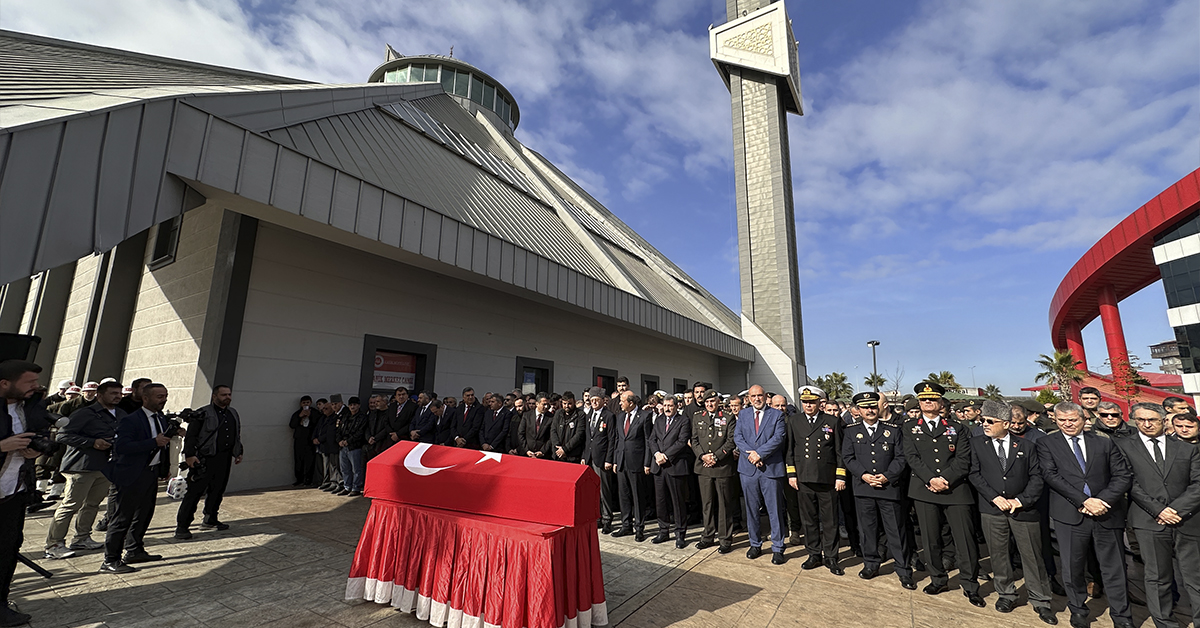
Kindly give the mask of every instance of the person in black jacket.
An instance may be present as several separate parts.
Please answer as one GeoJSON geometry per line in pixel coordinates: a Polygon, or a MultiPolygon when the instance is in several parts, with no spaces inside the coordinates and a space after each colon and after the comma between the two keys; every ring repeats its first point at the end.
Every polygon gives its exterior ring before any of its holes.
{"type": "Polygon", "coordinates": [[[186,540],[192,538],[189,529],[200,499],[205,498],[200,528],[220,531],[227,530],[229,526],[219,520],[218,515],[232,467],[242,461],[243,451],[240,415],[231,405],[232,391],[228,385],[218,385],[213,388],[210,404],[196,410],[197,417],[189,419],[182,450],[188,469],[187,490],[177,513],[175,539],[186,540]]]}
{"type": "Polygon", "coordinates": [[[639,410],[640,402],[633,392],[628,390],[620,395],[621,414],[616,417],[615,423],[610,430],[610,440],[606,462],[606,468],[610,465],[617,475],[620,509],[622,514],[621,527],[611,535],[617,538],[633,534],[637,542],[643,542],[645,521],[648,514],[650,490],[648,479],[650,468],[650,453],[647,443],[652,424],[652,412],[639,410]]]}
{"type": "Polygon", "coordinates": [[[615,418],[606,406],[607,400],[604,389],[595,386],[589,390],[589,396],[586,420],[586,432],[581,461],[584,465],[589,465],[600,478],[600,495],[601,517],[598,524],[603,534],[611,534],[613,514],[615,509],[616,481],[611,465],[606,463],[612,426],[615,418]]]}
{"type": "Polygon", "coordinates": [[[525,455],[521,448],[522,429],[524,414],[524,399],[520,397],[516,397],[513,402],[509,417],[510,422],[506,445],[509,454],[516,455],[525,455]]]}
{"type": "Polygon", "coordinates": [[[991,558],[995,588],[999,597],[994,607],[1002,613],[1011,612],[1017,602],[1012,563],[1009,552],[1010,540],[1015,542],[1021,557],[1023,573],[1030,602],[1043,622],[1054,625],[1057,621],[1050,606],[1051,595],[1042,550],[1039,502],[1043,489],[1043,480],[1034,442],[1008,433],[1010,410],[1007,404],[987,400],[982,403],[982,424],[985,434],[973,438],[971,449],[972,462],[969,480],[976,490],[983,532],[991,558]]]}
{"type": "Polygon", "coordinates": [[[337,429],[338,444],[340,448],[339,455],[341,473],[343,478],[342,489],[333,494],[353,497],[362,495],[365,479],[365,464],[363,449],[367,442],[366,416],[362,413],[358,397],[350,397],[347,407],[338,407],[341,403],[335,403],[335,414],[338,418],[337,429]]]}
{"type": "MultiPolygon", "coordinates": [[[[1188,443],[1166,437],[1164,427],[1166,410],[1154,403],[1139,403],[1131,406],[1130,415],[1137,428],[1137,435],[1115,441],[1124,454],[1132,473],[1133,481],[1129,494],[1132,502],[1128,515],[1128,523],[1133,529],[1142,552],[1147,605],[1157,628],[1178,625],[1172,617],[1174,606],[1173,585],[1182,584],[1191,603],[1194,626],[1200,624],[1200,520],[1194,516],[1200,509],[1200,450],[1188,443]],[[1178,565],[1183,582],[1175,584],[1173,565],[1178,565]]],[[[1101,403],[1100,412],[1106,411],[1101,403]]]]}
{"type": "Polygon", "coordinates": [[[1059,546],[1064,580],[1073,628],[1085,628],[1089,623],[1084,574],[1089,546],[1095,547],[1111,617],[1116,628],[1133,628],[1128,599],[1123,541],[1126,518],[1125,495],[1132,483],[1132,476],[1124,456],[1116,445],[1115,440],[1084,431],[1083,409],[1074,403],[1063,402],[1054,406],[1054,416],[1060,432],[1038,439],[1036,445],[1045,483],[1050,491],[1049,508],[1059,546]]]}
{"type": "Polygon", "coordinates": [[[507,453],[508,432],[510,425],[510,415],[505,412],[504,399],[501,395],[493,393],[486,397],[486,406],[480,431],[480,450],[507,453]]]}
{"type": "Polygon", "coordinates": [[[412,423],[418,410],[418,404],[410,398],[408,389],[404,387],[398,387],[394,393],[393,401],[388,405],[388,420],[387,427],[388,431],[384,437],[376,435],[376,445],[381,452],[397,442],[410,439],[412,423]]]}
{"type": "Polygon", "coordinates": [[[313,485],[316,457],[316,453],[312,438],[318,422],[318,413],[311,407],[312,399],[309,395],[304,395],[300,401],[300,408],[290,417],[289,426],[293,431],[294,469],[295,479],[294,487],[313,485]]]}
{"type": "Polygon", "coordinates": [[[691,472],[691,464],[688,441],[691,437],[691,420],[678,412],[678,401],[672,395],[663,399],[663,413],[657,416],[650,430],[650,436],[646,446],[650,456],[650,470],[654,480],[659,530],[652,543],[662,543],[670,538],[670,531],[673,524],[677,549],[686,549],[687,513],[685,499],[686,481],[691,472]]]}
{"type": "Polygon", "coordinates": [[[566,391],[562,395],[559,409],[554,416],[550,439],[553,460],[572,463],[577,463],[581,461],[586,435],[586,418],[583,412],[577,407],[574,394],[570,391],[566,391]]]}
{"type": "Polygon", "coordinates": [[[66,489],[62,500],[56,509],[46,537],[45,554],[47,558],[60,559],[74,555],[76,550],[93,550],[103,548],[105,544],[91,539],[90,533],[97,514],[99,505],[108,494],[110,483],[102,472],[107,463],[119,420],[127,414],[116,406],[121,397],[121,385],[116,382],[107,382],[98,386],[97,403],[80,409],[72,414],[67,425],[60,429],[56,439],[67,447],[60,469],[67,479],[66,489]],[[64,542],[73,517],[75,521],[75,534],[69,546],[64,542]]]}
{"type": "Polygon", "coordinates": [[[809,556],[801,568],[807,570],[825,565],[833,575],[843,575],[844,571],[839,564],[838,549],[840,542],[836,508],[837,492],[845,489],[846,470],[843,464],[841,449],[842,428],[837,417],[818,410],[826,392],[813,386],[804,386],[799,390],[802,411],[786,416],[786,397],[777,394],[772,400],[772,406],[785,412],[788,438],[788,447],[785,456],[786,469],[791,489],[797,491],[799,515],[804,527],[805,545],[809,556]]]}
{"type": "Polygon", "coordinates": [[[550,396],[545,393],[538,393],[534,409],[526,412],[522,420],[520,450],[522,454],[532,458],[553,459],[553,452],[550,441],[550,433],[553,421],[553,410],[550,396]]]}
{"type": "Polygon", "coordinates": [[[393,442],[390,438],[390,418],[387,399],[384,395],[372,395],[368,401],[368,408],[365,413],[366,419],[366,429],[367,441],[364,447],[364,457],[366,462],[386,450],[393,442]]]}
{"type": "Polygon", "coordinates": [[[458,404],[448,412],[447,428],[449,432],[443,444],[450,446],[478,449],[480,445],[480,439],[479,432],[481,428],[485,411],[484,407],[477,402],[475,392],[471,387],[463,389],[462,398],[462,403],[458,404]]]}
{"type": "Polygon", "coordinates": [[[324,480],[319,489],[328,492],[339,492],[343,489],[339,453],[340,449],[337,436],[337,428],[338,418],[334,411],[334,404],[332,400],[336,399],[338,405],[341,406],[341,394],[332,394],[329,401],[320,406],[322,415],[318,422],[314,438],[314,442],[323,460],[323,474],[324,480]]]}

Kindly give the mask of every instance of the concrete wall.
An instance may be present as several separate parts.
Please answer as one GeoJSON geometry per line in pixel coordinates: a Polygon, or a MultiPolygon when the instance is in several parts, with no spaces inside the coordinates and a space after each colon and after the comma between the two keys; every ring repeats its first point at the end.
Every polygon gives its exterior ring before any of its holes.
{"type": "MultiPolygon", "coordinates": [[[[50,380],[55,383],[68,379],[74,379],[78,363],[79,351],[84,335],[93,296],[98,267],[102,256],[94,255],[80,259],[77,263],[57,351],[55,357],[50,380]]],[[[118,372],[111,375],[117,378],[118,372]]],[[[81,387],[84,382],[77,382],[81,387]]]]}
{"type": "MultiPolygon", "coordinates": [[[[147,377],[166,385],[171,395],[167,408],[175,410],[190,406],[195,407],[208,403],[210,390],[193,391],[213,269],[217,253],[217,239],[223,209],[211,204],[187,212],[182,219],[175,261],[152,271],[144,266],[129,338],[122,381],[127,383],[138,377],[147,377]]],[[[147,242],[146,263],[152,254],[155,241],[153,232],[147,242]]]]}
{"type": "Polygon", "coordinates": [[[45,273],[41,272],[31,278],[31,284],[27,296],[19,332],[25,334],[31,333],[32,330],[34,310],[36,306],[37,295],[45,278],[45,273]]]}
{"type": "Polygon", "coordinates": [[[292,441],[287,421],[301,395],[355,394],[359,386],[364,336],[369,334],[437,345],[435,384],[439,394],[456,396],[468,384],[479,392],[512,390],[517,356],[554,361],[554,389],[579,391],[591,382],[593,367],[609,368],[629,377],[636,391],[641,373],[658,375],[664,388],[674,379],[719,381],[719,359],[711,354],[386,259],[263,223],[258,233],[234,388],[234,404],[243,419],[246,460],[232,472],[231,489],[280,485],[292,482],[292,441]]]}

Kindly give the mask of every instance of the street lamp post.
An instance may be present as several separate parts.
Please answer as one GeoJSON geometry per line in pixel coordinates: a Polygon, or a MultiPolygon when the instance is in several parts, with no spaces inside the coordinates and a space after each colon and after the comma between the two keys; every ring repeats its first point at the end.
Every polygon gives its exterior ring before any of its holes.
{"type": "Polygon", "coordinates": [[[872,340],[867,343],[870,348],[871,346],[872,354],[872,362],[873,366],[872,371],[872,383],[874,392],[879,392],[876,353],[876,347],[879,346],[880,342],[876,340],[872,340]]]}

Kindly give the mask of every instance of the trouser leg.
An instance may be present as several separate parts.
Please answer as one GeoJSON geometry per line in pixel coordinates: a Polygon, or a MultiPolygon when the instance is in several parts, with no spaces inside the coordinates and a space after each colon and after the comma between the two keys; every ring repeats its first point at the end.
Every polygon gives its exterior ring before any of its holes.
{"type": "Polygon", "coordinates": [[[761,533],[761,519],[758,512],[764,503],[760,486],[756,477],[741,475],[741,485],[746,505],[745,516],[750,545],[757,548],[762,546],[761,533]]]}
{"type": "Polygon", "coordinates": [[[212,478],[212,471],[207,469],[200,475],[189,475],[187,479],[187,489],[177,512],[176,527],[181,530],[187,529],[193,521],[198,505],[210,489],[210,482],[212,478]]]}
{"type": "Polygon", "coordinates": [[[825,491],[814,486],[822,532],[821,541],[822,552],[826,563],[834,564],[838,563],[838,549],[840,545],[840,538],[837,515],[837,491],[830,485],[825,491]]]}
{"type": "Polygon", "coordinates": [[[861,550],[862,540],[856,513],[856,500],[853,495],[851,488],[849,479],[847,479],[846,486],[844,490],[837,492],[837,504],[838,508],[842,514],[842,518],[845,522],[849,544],[851,548],[861,550]]]}
{"type": "MultiPolygon", "coordinates": [[[[797,493],[798,497],[798,503],[799,519],[803,526],[804,542],[807,553],[812,556],[820,557],[822,553],[822,533],[821,529],[822,521],[817,495],[811,486],[803,483],[798,483],[798,489],[791,489],[790,485],[785,489],[785,494],[797,493]]],[[[825,530],[825,534],[829,535],[829,530],[825,530]]],[[[833,533],[836,535],[836,525],[833,533]]]]}
{"type": "Polygon", "coordinates": [[[926,567],[931,579],[931,584],[942,586],[948,585],[948,575],[942,564],[943,542],[941,531],[942,512],[939,506],[928,502],[915,501],[914,505],[917,515],[921,531],[921,541],[926,560],[926,567]]]}
{"type": "Polygon", "coordinates": [[[656,512],[658,520],[658,533],[663,536],[669,535],[671,527],[671,519],[674,512],[668,486],[670,478],[665,471],[661,471],[653,476],[656,507],[656,512]]]}
{"type": "Polygon", "coordinates": [[[0,503],[0,604],[7,605],[19,551],[23,542],[23,528],[28,500],[26,495],[18,494],[0,503]]]}
{"type": "Polygon", "coordinates": [[[946,506],[946,516],[950,524],[955,544],[960,584],[965,594],[973,594],[978,592],[979,561],[978,548],[974,532],[973,505],[955,505],[946,506]]]}
{"type": "Polygon", "coordinates": [[[73,543],[90,539],[91,531],[99,510],[99,505],[109,493],[110,482],[99,472],[95,472],[96,474],[92,481],[83,506],[75,516],[75,534],[71,542],[73,543]]]}
{"type": "Polygon", "coordinates": [[[143,486],[140,502],[135,509],[129,531],[126,537],[124,547],[127,552],[137,552],[144,551],[144,537],[151,523],[156,507],[156,500],[158,485],[158,475],[156,469],[151,469],[148,480],[143,486]]]}
{"type": "Polygon", "coordinates": [[[760,475],[758,481],[769,518],[771,529],[772,552],[783,552],[786,546],[785,541],[785,531],[782,488],[788,483],[783,478],[770,478],[764,475],[760,475]]]}
{"type": "MultiPolygon", "coordinates": [[[[910,546],[907,528],[908,518],[908,508],[904,501],[877,500],[875,505],[878,509],[884,530],[889,550],[895,564],[895,570],[898,575],[912,577],[911,560],[914,549],[910,546]]],[[[864,531],[860,536],[860,540],[865,542],[866,536],[864,531]]]]}
{"type": "MultiPolygon", "coordinates": [[[[803,511],[803,507],[800,502],[800,497],[799,492],[791,487],[789,483],[785,481],[782,490],[786,512],[787,524],[788,531],[794,533],[799,533],[803,532],[807,535],[807,526],[803,511]]],[[[812,545],[814,541],[806,537],[805,542],[806,546],[812,545]]]]}
{"type": "Polygon", "coordinates": [[[683,541],[686,533],[688,518],[688,512],[686,498],[688,476],[666,476],[666,484],[674,515],[674,528],[677,542],[683,541]]]}
{"type": "Polygon", "coordinates": [[[1023,575],[1030,603],[1035,609],[1050,608],[1051,594],[1045,563],[1049,558],[1041,555],[1041,523],[1032,521],[1012,521],[1009,526],[1021,559],[1023,575]]]}
{"type": "Polygon", "coordinates": [[[1177,624],[1172,618],[1174,602],[1172,593],[1174,544],[1171,530],[1160,531],[1137,529],[1135,533],[1138,539],[1144,565],[1144,578],[1147,606],[1157,628],[1175,627],[1177,624]]]}
{"type": "Polygon", "coordinates": [[[1091,547],[1091,531],[1094,521],[1085,516],[1079,524],[1072,525],[1056,521],[1056,531],[1062,564],[1063,584],[1067,592],[1068,606],[1073,616],[1085,618],[1089,617],[1089,610],[1086,604],[1088,597],[1085,586],[1085,571],[1088,560],[1087,556],[1091,547]]]}
{"type": "Polygon", "coordinates": [[[712,542],[717,533],[717,492],[716,483],[718,478],[710,476],[697,476],[700,491],[703,526],[701,536],[701,542],[712,542]]]}
{"type": "Polygon", "coordinates": [[[612,474],[604,470],[603,465],[592,464],[591,467],[600,479],[600,503],[601,523],[604,525],[611,525],[613,517],[613,493],[611,483],[606,476],[612,474]]]}
{"type": "MultiPolygon", "coordinates": [[[[1092,536],[1101,571],[1105,594],[1109,603],[1111,617],[1115,619],[1130,619],[1127,591],[1127,578],[1124,554],[1123,529],[1109,529],[1094,525],[1092,536]]],[[[1165,566],[1169,578],[1172,568],[1169,562],[1165,566]]]]}
{"type": "Polygon", "coordinates": [[[716,491],[716,504],[719,511],[717,515],[717,533],[722,545],[731,545],[734,526],[733,519],[734,512],[738,510],[738,503],[734,498],[736,481],[731,477],[719,477],[715,479],[716,491]]]}
{"type": "Polygon", "coordinates": [[[219,521],[218,516],[224,493],[227,487],[232,465],[232,457],[226,454],[212,457],[206,461],[207,473],[211,475],[205,497],[204,515],[203,521],[210,523],[215,523],[219,521]]]}
{"type": "Polygon", "coordinates": [[[353,466],[351,460],[351,450],[343,448],[339,452],[339,465],[342,481],[342,488],[348,491],[353,490],[352,487],[354,480],[353,466]]]}
{"type": "Polygon", "coordinates": [[[293,440],[294,460],[294,469],[295,481],[298,483],[307,483],[305,463],[303,452],[308,444],[301,440],[293,440]]]}
{"type": "MultiPolygon", "coordinates": [[[[157,473],[155,469],[147,468],[127,486],[115,488],[115,497],[109,495],[114,507],[106,532],[105,562],[120,562],[123,548],[127,548],[131,545],[140,546],[140,541],[133,538],[136,531],[135,525],[139,520],[139,514],[144,518],[146,508],[143,502],[150,501],[152,505],[157,488],[157,473]]],[[[150,514],[154,511],[151,505],[150,514]]]]}
{"type": "Polygon", "coordinates": [[[47,531],[45,545],[47,549],[58,543],[64,543],[71,522],[75,516],[84,506],[91,487],[95,472],[88,473],[66,473],[67,481],[63,496],[55,509],[47,531]]]}
{"type": "Polygon", "coordinates": [[[856,509],[858,520],[858,528],[862,534],[860,541],[863,558],[864,568],[878,569],[882,562],[882,558],[878,542],[879,511],[878,504],[879,500],[862,497],[857,499],[856,509]]]}
{"type": "Polygon", "coordinates": [[[1200,539],[1176,533],[1175,540],[1175,555],[1181,571],[1181,577],[1190,605],[1194,626],[1200,626],[1200,539]]]}
{"type": "Polygon", "coordinates": [[[621,529],[626,530],[632,530],[634,519],[634,489],[633,484],[634,478],[631,478],[628,472],[622,471],[617,473],[619,497],[621,513],[621,529]]]}
{"type": "Polygon", "coordinates": [[[1017,598],[1012,566],[1008,550],[1011,537],[1009,525],[1009,518],[1003,515],[981,514],[981,525],[983,534],[991,559],[991,566],[994,577],[994,586],[999,597],[1016,603],[1017,598]]]}

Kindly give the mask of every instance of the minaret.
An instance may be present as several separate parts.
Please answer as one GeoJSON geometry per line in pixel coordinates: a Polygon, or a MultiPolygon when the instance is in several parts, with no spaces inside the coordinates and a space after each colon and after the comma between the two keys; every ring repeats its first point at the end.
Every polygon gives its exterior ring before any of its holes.
{"type": "Polygon", "coordinates": [[[801,320],[800,298],[787,118],[788,113],[802,114],[796,44],[784,3],[771,0],[726,0],[729,22],[710,28],[711,58],[730,89],[732,106],[743,339],[757,347],[756,360],[750,370],[749,381],[794,399],[798,386],[807,383],[801,320]]]}

